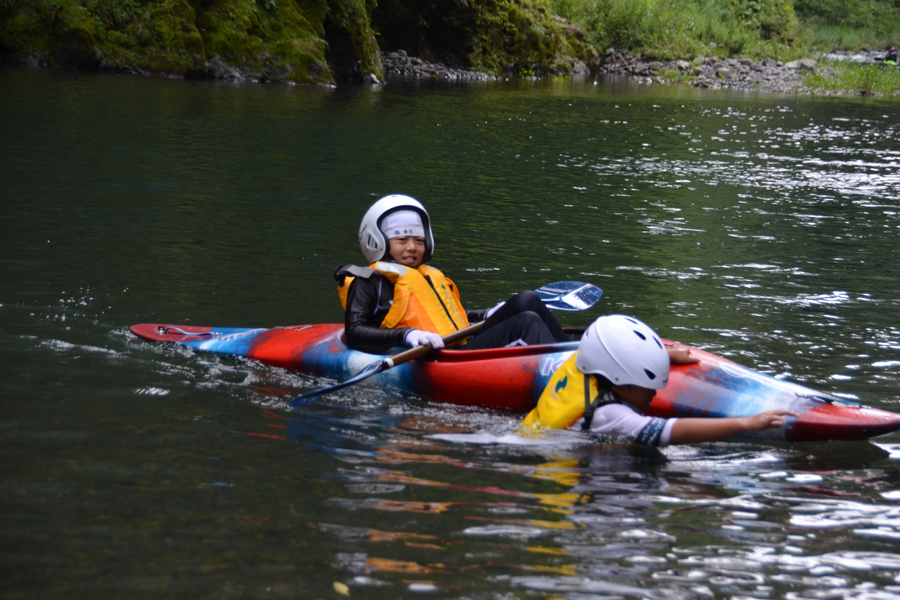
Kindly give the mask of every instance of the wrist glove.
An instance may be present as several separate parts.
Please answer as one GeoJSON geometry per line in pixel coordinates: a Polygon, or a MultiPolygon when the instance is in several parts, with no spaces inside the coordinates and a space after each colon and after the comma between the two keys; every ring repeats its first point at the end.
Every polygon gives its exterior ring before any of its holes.
{"type": "Polygon", "coordinates": [[[499,303],[485,312],[484,317],[485,320],[491,317],[498,310],[505,305],[505,301],[499,303]]]}
{"type": "Polygon", "coordinates": [[[404,340],[407,346],[411,348],[422,345],[431,345],[433,348],[438,349],[444,347],[444,342],[440,335],[436,333],[415,329],[411,329],[404,335],[404,340]]]}

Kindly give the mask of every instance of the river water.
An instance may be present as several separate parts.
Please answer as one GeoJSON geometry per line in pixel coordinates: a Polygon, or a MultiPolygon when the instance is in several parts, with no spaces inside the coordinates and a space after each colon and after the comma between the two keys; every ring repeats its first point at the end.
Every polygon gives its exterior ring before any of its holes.
{"type": "Polygon", "coordinates": [[[355,234],[365,208],[383,194],[402,191],[423,200],[435,221],[436,265],[457,280],[467,307],[487,307],[515,291],[562,279],[592,281],[606,292],[594,310],[561,315],[564,325],[585,325],[601,314],[624,311],[645,320],[666,337],[702,347],[764,372],[888,410],[900,411],[900,258],[895,248],[900,226],[900,104],[875,100],[807,98],[636,86],[622,80],[509,82],[455,86],[393,82],[381,89],[233,85],[7,68],[0,70],[0,263],[2,534],[0,591],[4,598],[568,598],[809,598],[876,599],[900,597],[900,434],[860,443],[769,445],[724,442],[656,451],[597,444],[575,433],[513,444],[507,435],[521,416],[439,404],[358,385],[293,412],[284,406],[295,395],[328,383],[245,360],[205,355],[137,340],[127,329],[140,321],[250,327],[338,321],[343,317],[330,274],[337,264],[362,261],[355,234]]]}

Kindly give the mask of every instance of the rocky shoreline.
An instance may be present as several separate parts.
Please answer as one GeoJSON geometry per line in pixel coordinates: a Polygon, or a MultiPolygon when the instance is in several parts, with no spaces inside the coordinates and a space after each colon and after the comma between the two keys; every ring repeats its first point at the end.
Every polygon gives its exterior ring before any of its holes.
{"type": "MultiPolygon", "coordinates": [[[[771,59],[756,61],[748,58],[724,59],[713,57],[698,57],[690,61],[681,59],[677,60],[660,61],[637,54],[633,55],[611,49],[599,60],[593,74],[627,75],[642,84],[683,85],[707,89],[726,89],[787,94],[812,94],[827,95],[835,92],[810,88],[803,84],[804,75],[815,72],[825,76],[830,74],[830,68],[820,66],[817,60],[808,58],[785,63],[771,59]]],[[[410,57],[403,50],[383,54],[385,77],[422,78],[451,82],[492,81],[501,80],[506,77],[478,72],[456,69],[410,57]]],[[[833,59],[877,63],[882,53],[869,52],[852,55],[828,55],[833,59]]],[[[579,63],[569,75],[589,75],[591,71],[579,63]]]]}
{"type": "Polygon", "coordinates": [[[427,79],[434,79],[442,81],[457,81],[461,82],[502,80],[502,77],[479,72],[452,68],[439,63],[430,63],[415,57],[410,57],[403,49],[398,51],[384,53],[382,56],[385,78],[393,76],[402,78],[427,79]]]}
{"type": "Polygon", "coordinates": [[[639,54],[635,56],[621,53],[610,49],[601,65],[599,73],[625,74],[634,77],[641,84],[666,84],[679,83],[705,89],[727,89],[792,94],[810,94],[816,92],[802,83],[803,75],[817,72],[819,68],[816,60],[809,58],[785,63],[771,59],[756,61],[749,58],[725,59],[714,57],[698,57],[691,61],[683,60],[658,61],[646,58],[639,54]]]}

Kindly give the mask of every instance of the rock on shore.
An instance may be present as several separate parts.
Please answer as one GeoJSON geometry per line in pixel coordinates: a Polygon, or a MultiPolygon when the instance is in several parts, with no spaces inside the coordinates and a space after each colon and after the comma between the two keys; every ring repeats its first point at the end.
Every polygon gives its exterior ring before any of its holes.
{"type": "MultiPolygon", "coordinates": [[[[715,57],[698,57],[691,61],[681,59],[664,61],[610,50],[601,59],[596,74],[628,75],[643,84],[678,84],[710,89],[729,89],[794,94],[823,93],[809,88],[802,83],[803,75],[816,72],[825,74],[814,59],[804,59],[785,63],[771,59],[756,61],[748,58],[734,59],[723,59],[715,57]]],[[[456,69],[408,56],[406,52],[400,50],[383,54],[385,75],[391,77],[438,79],[444,81],[481,81],[498,80],[502,77],[481,72],[456,69]]],[[[582,65],[577,65],[570,73],[574,75],[587,75],[590,71],[582,65]]]]}
{"type": "Polygon", "coordinates": [[[430,63],[415,57],[410,57],[403,49],[395,52],[387,52],[382,55],[384,72],[386,76],[397,76],[409,78],[418,78],[437,79],[445,81],[473,81],[480,80],[484,81],[499,79],[497,77],[480,72],[451,68],[439,63],[430,63]]]}
{"type": "Polygon", "coordinates": [[[818,72],[818,62],[809,58],[784,63],[770,59],[755,61],[749,58],[725,59],[714,57],[698,57],[691,61],[681,59],[677,60],[660,61],[644,57],[640,54],[631,55],[610,49],[603,58],[598,72],[602,73],[631,75],[642,83],[653,84],[682,83],[702,88],[748,90],[782,93],[807,94],[814,92],[802,83],[803,75],[818,72]]]}
{"type": "MultiPolygon", "coordinates": [[[[502,80],[502,76],[483,72],[452,68],[439,63],[430,63],[415,57],[411,57],[403,50],[382,54],[384,74],[409,78],[421,78],[436,79],[446,81],[481,81],[502,80]]],[[[560,71],[573,75],[585,75],[591,72],[584,62],[577,59],[569,58],[558,60],[560,71]]]]}

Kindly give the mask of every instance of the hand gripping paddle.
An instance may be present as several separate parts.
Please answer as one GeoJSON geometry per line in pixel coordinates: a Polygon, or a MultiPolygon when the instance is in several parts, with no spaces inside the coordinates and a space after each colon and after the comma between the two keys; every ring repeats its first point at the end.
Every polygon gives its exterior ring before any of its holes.
{"type": "MultiPolygon", "coordinates": [[[[571,312],[589,310],[602,296],[602,290],[593,284],[573,281],[560,281],[546,285],[534,291],[551,309],[571,312]]],[[[315,390],[299,396],[290,404],[291,408],[304,406],[313,402],[322,396],[357,383],[379,373],[424,355],[434,349],[430,344],[414,347],[397,354],[369,364],[355,375],[348,379],[332,386],[315,390]]],[[[485,321],[482,321],[443,337],[444,344],[447,346],[468,337],[478,331],[485,321]]]]}

